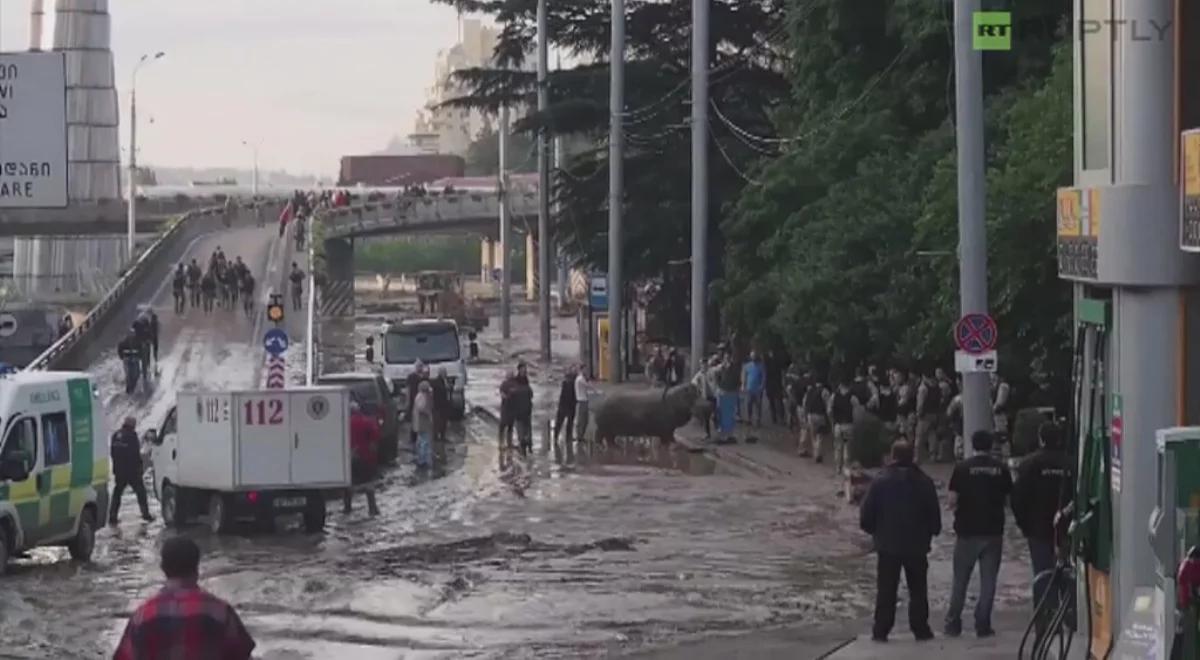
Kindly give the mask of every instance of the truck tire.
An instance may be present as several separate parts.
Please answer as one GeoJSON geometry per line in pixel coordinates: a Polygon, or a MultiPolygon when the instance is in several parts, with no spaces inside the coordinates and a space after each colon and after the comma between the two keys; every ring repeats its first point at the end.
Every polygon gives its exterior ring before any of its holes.
{"type": "Polygon", "coordinates": [[[90,562],[95,546],[95,532],[96,524],[94,511],[86,508],[81,514],[76,536],[68,543],[67,548],[72,559],[82,562],[90,562]]]}
{"type": "Polygon", "coordinates": [[[6,521],[0,519],[0,576],[6,575],[7,567],[11,554],[13,540],[9,532],[6,521]]]}
{"type": "Polygon", "coordinates": [[[318,492],[309,494],[306,509],[303,515],[304,524],[306,532],[314,534],[323,532],[325,527],[326,519],[326,505],[324,497],[318,492]]]}
{"type": "Polygon", "coordinates": [[[213,493],[209,499],[208,518],[211,531],[216,534],[224,534],[230,531],[232,524],[232,517],[228,501],[224,494],[220,493],[213,493]]]}
{"type": "Polygon", "coordinates": [[[178,488],[168,482],[163,484],[161,496],[161,512],[164,523],[168,526],[177,528],[185,525],[187,519],[184,498],[185,493],[182,488],[178,488]]]}

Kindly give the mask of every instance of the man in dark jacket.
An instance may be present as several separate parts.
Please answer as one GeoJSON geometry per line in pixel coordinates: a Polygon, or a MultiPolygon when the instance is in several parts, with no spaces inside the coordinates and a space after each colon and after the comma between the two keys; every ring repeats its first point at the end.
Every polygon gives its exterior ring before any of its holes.
{"type": "Polygon", "coordinates": [[[787,366],[785,359],[772,349],[767,351],[765,363],[765,388],[772,424],[785,424],[786,418],[783,400],[784,396],[784,372],[787,366]]]}
{"type": "Polygon", "coordinates": [[[451,411],[448,375],[445,367],[439,367],[435,378],[430,380],[433,396],[433,431],[434,441],[444,442],[448,419],[451,411]]]}
{"type": "Polygon", "coordinates": [[[528,377],[526,364],[523,362],[518,365],[518,371],[515,380],[517,385],[512,394],[513,418],[522,450],[527,451],[532,449],[532,421],[533,391],[528,377]]]}
{"type": "Polygon", "coordinates": [[[1034,578],[1033,591],[1035,608],[1046,588],[1047,580],[1036,580],[1037,576],[1054,568],[1056,535],[1055,516],[1073,501],[1073,464],[1063,449],[1062,431],[1056,424],[1048,422],[1038,428],[1039,450],[1025,459],[1019,467],[1011,498],[1011,505],[1016,523],[1028,541],[1034,578]]]}
{"type": "Polygon", "coordinates": [[[554,432],[554,440],[556,444],[565,425],[567,443],[571,442],[573,437],[573,430],[577,401],[575,383],[578,371],[575,365],[571,365],[564,375],[558,400],[554,432]]]}
{"type": "Polygon", "coordinates": [[[909,627],[918,641],[933,639],[933,634],[928,622],[929,611],[927,587],[928,559],[932,537],[941,533],[941,517],[934,482],[914,464],[912,445],[899,440],[891,448],[891,464],[871,484],[861,506],[860,515],[860,528],[872,536],[877,556],[877,591],[872,638],[876,641],[885,642],[894,624],[900,573],[903,568],[910,597],[909,610],[909,627]]]}
{"type": "Polygon", "coordinates": [[[114,433],[111,439],[110,448],[115,484],[112,495],[109,516],[109,525],[116,525],[122,497],[126,487],[131,487],[137,498],[143,520],[149,522],[154,520],[149,511],[148,500],[143,480],[143,470],[140,439],[136,431],[136,420],[132,417],[126,417],[121,428],[114,433]]]}

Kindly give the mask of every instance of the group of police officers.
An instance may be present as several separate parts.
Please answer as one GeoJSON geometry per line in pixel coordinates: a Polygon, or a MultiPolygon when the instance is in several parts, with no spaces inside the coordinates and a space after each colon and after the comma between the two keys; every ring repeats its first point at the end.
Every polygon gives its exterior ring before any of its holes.
{"type": "Polygon", "coordinates": [[[175,310],[176,314],[183,314],[189,305],[194,308],[201,308],[205,314],[210,314],[219,306],[224,309],[233,310],[240,299],[243,304],[243,311],[248,317],[254,313],[253,295],[256,283],[249,268],[239,255],[230,262],[219,245],[211,255],[207,269],[203,270],[194,258],[189,264],[179,263],[175,269],[172,281],[175,310]]]}

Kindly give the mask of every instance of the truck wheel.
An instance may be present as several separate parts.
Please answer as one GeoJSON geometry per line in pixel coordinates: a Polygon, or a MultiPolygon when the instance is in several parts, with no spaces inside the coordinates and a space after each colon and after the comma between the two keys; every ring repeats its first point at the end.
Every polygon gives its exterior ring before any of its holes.
{"type": "Polygon", "coordinates": [[[209,523],[211,531],[216,534],[224,534],[228,532],[232,526],[232,518],[228,503],[225,496],[220,493],[213,493],[210,498],[209,503],[209,523]]]}
{"type": "Polygon", "coordinates": [[[183,527],[186,523],[186,516],[184,512],[184,505],[182,501],[184,493],[182,489],[178,489],[173,485],[168,483],[163,485],[161,497],[161,511],[163,520],[166,525],[174,527],[183,527]]]}
{"type": "Polygon", "coordinates": [[[76,536],[67,545],[70,556],[77,561],[90,562],[95,546],[95,514],[90,510],[84,510],[81,515],[76,536]]]}
{"type": "Polygon", "coordinates": [[[10,536],[8,529],[4,523],[0,520],[0,576],[3,576],[7,571],[7,567],[11,554],[11,549],[13,540],[10,536]]]}
{"type": "Polygon", "coordinates": [[[324,531],[326,519],[326,504],[323,496],[319,493],[314,493],[309,495],[306,509],[303,515],[305,528],[306,532],[315,534],[324,531]]]}

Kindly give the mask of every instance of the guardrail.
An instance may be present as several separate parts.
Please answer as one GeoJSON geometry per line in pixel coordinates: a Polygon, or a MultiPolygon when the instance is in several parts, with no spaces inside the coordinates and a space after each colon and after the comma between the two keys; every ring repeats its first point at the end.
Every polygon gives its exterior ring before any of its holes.
{"type": "MultiPolygon", "coordinates": [[[[423,228],[443,223],[449,223],[484,218],[499,218],[499,196],[495,194],[473,193],[453,193],[448,195],[403,198],[388,202],[370,202],[355,206],[335,208],[327,211],[330,237],[338,238],[402,228],[423,228]]],[[[520,193],[512,192],[508,199],[510,210],[514,216],[530,216],[537,213],[536,194],[529,192],[520,193]]]]}
{"type": "MultiPolygon", "coordinates": [[[[189,212],[169,224],[166,230],[152,243],[140,252],[133,264],[126,269],[117,281],[105,295],[73,329],[61,337],[24,369],[28,371],[46,370],[57,366],[59,360],[88,337],[89,333],[106,323],[114,310],[120,307],[126,294],[141,283],[167,248],[193,223],[200,219],[224,215],[224,207],[218,207],[189,212]]],[[[237,204],[238,209],[253,209],[253,203],[237,204]]]]}

